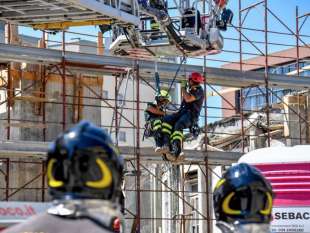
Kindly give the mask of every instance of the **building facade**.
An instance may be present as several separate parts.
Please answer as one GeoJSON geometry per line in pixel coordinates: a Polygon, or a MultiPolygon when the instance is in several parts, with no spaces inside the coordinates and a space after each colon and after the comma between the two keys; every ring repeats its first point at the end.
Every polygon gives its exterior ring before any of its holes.
{"type": "MultiPolygon", "coordinates": [[[[269,53],[268,65],[269,63],[268,72],[272,74],[298,75],[297,68],[297,48],[293,48],[270,54],[269,53]]],[[[265,96],[266,90],[262,87],[260,88],[253,87],[242,89],[244,101],[243,109],[246,111],[258,110],[262,108],[266,105],[266,100],[265,96]]],[[[241,90],[237,90],[222,94],[237,110],[233,110],[230,104],[229,104],[222,98],[222,118],[230,117],[239,112],[241,100],[241,90]]],[[[310,76],[310,49],[306,47],[299,47],[299,76],[310,76]]],[[[263,55],[249,59],[243,60],[242,69],[244,71],[253,71],[262,72],[266,71],[264,66],[265,62],[263,55]]],[[[274,104],[279,103],[281,98],[287,94],[292,93],[294,89],[271,88],[269,95],[269,103],[274,104]]],[[[236,63],[230,63],[222,66],[223,68],[236,70],[240,70],[240,64],[236,63]]]]}

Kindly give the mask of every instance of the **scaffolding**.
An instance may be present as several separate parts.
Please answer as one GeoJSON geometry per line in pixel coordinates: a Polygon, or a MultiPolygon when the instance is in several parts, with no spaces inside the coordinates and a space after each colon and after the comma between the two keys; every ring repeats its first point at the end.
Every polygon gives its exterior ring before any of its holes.
{"type": "MultiPolygon", "coordinates": [[[[310,78],[300,76],[303,69],[300,64],[302,59],[310,57],[309,39],[310,35],[303,34],[302,30],[310,13],[300,15],[297,7],[295,13],[296,29],[291,29],[268,5],[268,0],[255,2],[245,7],[238,0],[238,25],[231,25],[229,30],[235,30],[237,38],[224,38],[238,44],[238,49],[225,48],[222,54],[216,57],[186,58],[199,65],[184,64],[181,71],[176,77],[176,82],[186,79],[186,72],[196,71],[204,74],[205,101],[201,116],[204,123],[202,127],[202,142],[200,150],[185,150],[186,159],[182,164],[172,165],[164,161],[149,148],[140,146],[143,130],[142,119],[143,107],[146,103],[142,99],[141,84],[154,88],[155,61],[102,55],[103,45],[95,46],[99,54],[91,54],[68,51],[69,43],[65,40],[68,34],[80,34],[66,30],[62,32],[58,50],[51,49],[49,45],[52,41],[47,38],[47,33],[43,30],[39,48],[19,46],[12,38],[12,25],[8,24],[6,44],[0,44],[0,59],[1,63],[0,88],[6,92],[5,99],[0,101],[0,105],[7,107],[0,120],[5,129],[0,143],[2,199],[6,201],[13,200],[18,193],[25,190],[37,193],[37,200],[44,201],[48,200],[46,189],[44,160],[47,148],[47,141],[51,140],[50,129],[55,128],[57,132],[63,131],[83,118],[83,108],[98,109],[106,108],[113,111],[113,122],[109,125],[99,125],[110,129],[117,136],[122,125],[119,120],[127,122],[133,133],[134,142],[132,146],[119,146],[126,159],[126,199],[136,200],[130,206],[126,206],[126,218],[131,232],[160,232],[158,225],[164,231],[185,233],[189,231],[189,226],[197,226],[202,223],[203,227],[202,231],[212,232],[214,218],[211,213],[212,193],[212,176],[218,176],[213,169],[217,166],[227,166],[237,161],[240,156],[247,151],[251,137],[262,138],[269,148],[276,133],[292,121],[299,135],[289,138],[299,144],[309,143],[308,96],[310,84],[310,78]],[[221,120],[221,117],[211,115],[208,110],[213,109],[221,110],[224,108],[212,105],[210,92],[220,97],[229,107],[225,109],[236,113],[234,117],[241,123],[238,133],[213,132],[208,121],[213,118],[221,120]],[[270,62],[273,58],[294,60],[296,65],[294,75],[274,74],[270,73],[270,62]],[[131,107],[120,106],[118,95],[125,76],[129,76],[129,71],[132,81],[134,98],[130,100],[124,98],[120,101],[130,103],[131,107]],[[255,88],[265,97],[263,108],[255,111],[244,107],[250,91],[255,88]],[[225,134],[235,143],[229,150],[221,151],[213,150],[221,142],[209,141],[210,134],[225,134]],[[274,105],[269,102],[272,95],[285,110],[277,114],[292,116],[276,128],[272,120],[274,105]],[[17,187],[12,186],[12,182],[15,178],[14,170],[21,169],[34,169],[38,174],[24,180],[23,184],[17,187]],[[253,28],[246,25],[250,12],[257,8],[263,11],[263,29],[253,28]],[[104,97],[101,89],[96,87],[102,85],[102,75],[110,75],[114,80],[114,98],[104,97]],[[11,136],[17,129],[34,129],[32,133],[40,137],[40,141],[30,142],[25,138],[17,141],[11,136]],[[30,103],[33,118],[14,118],[17,102],[30,103]],[[273,88],[295,88],[297,95],[292,105],[286,101],[273,88]],[[229,87],[241,94],[239,108],[226,96],[224,91],[218,89],[214,85],[229,87]],[[295,53],[283,56],[270,54],[270,46],[293,47],[295,53]],[[249,56],[260,56],[262,61],[263,72],[253,71],[245,67],[258,65],[245,60],[249,56]],[[59,84],[59,96],[52,97],[47,94],[51,80],[59,84]],[[238,70],[211,67],[212,62],[237,64],[238,70]],[[270,35],[282,37],[295,38],[295,43],[274,42],[269,39],[270,35]],[[283,27],[285,31],[270,30],[270,16],[283,27]],[[32,72],[22,69],[21,63],[33,64],[38,72],[34,78],[32,72]],[[251,118],[253,113],[263,114],[265,118],[263,126],[251,118]],[[60,113],[59,120],[48,119],[47,112],[55,109],[60,113]],[[200,180],[197,190],[188,190],[186,185],[196,179],[200,180]],[[172,201],[166,205],[153,202],[162,198],[166,193],[172,201]],[[249,33],[262,33],[263,40],[251,40],[249,33]],[[222,59],[227,53],[238,56],[238,61],[222,59]],[[257,128],[263,132],[257,135],[251,134],[250,128],[257,128]],[[124,114],[124,108],[134,114],[131,120],[124,114]],[[199,177],[191,177],[193,166],[197,168],[199,177]],[[305,50],[306,56],[300,57],[300,50],[305,50]],[[26,80],[21,86],[17,83],[22,80],[26,80]],[[150,214],[144,210],[150,206],[150,214]],[[200,204],[195,201],[198,196],[200,204]],[[172,176],[167,178],[167,172],[172,176]],[[104,103],[98,105],[96,101],[104,103]],[[165,216],[164,211],[169,211],[165,216]]],[[[167,83],[171,83],[179,64],[156,61],[161,79],[167,83]]]]}

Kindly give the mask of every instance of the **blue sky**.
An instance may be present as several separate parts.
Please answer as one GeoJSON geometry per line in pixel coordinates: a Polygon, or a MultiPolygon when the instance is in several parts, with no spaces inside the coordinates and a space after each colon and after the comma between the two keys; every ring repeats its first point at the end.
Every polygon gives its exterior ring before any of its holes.
{"type": "MultiPolygon", "coordinates": [[[[279,18],[287,24],[289,28],[295,31],[295,9],[298,5],[300,15],[310,12],[310,0],[269,0],[268,5],[271,11],[275,13],[279,18]]],[[[263,4],[252,9],[249,13],[244,23],[243,27],[264,29],[264,9],[263,4]]],[[[297,39],[293,36],[279,35],[268,33],[269,42],[276,43],[281,43],[295,45],[297,39]]],[[[283,26],[270,14],[268,14],[269,30],[274,31],[278,31],[288,33],[289,31],[283,26]]],[[[206,58],[230,61],[239,61],[239,54],[230,53],[226,52],[222,52],[221,54],[208,57],[206,58]]],[[[251,40],[260,41],[264,41],[264,33],[243,30],[244,35],[251,40]]],[[[238,4],[239,0],[230,0],[228,6],[234,13],[233,25],[238,26],[238,4]]],[[[70,28],[70,31],[96,35],[99,28],[93,27],[82,27],[70,28]]],[[[225,39],[224,49],[226,50],[239,51],[239,42],[225,39]]],[[[221,116],[221,110],[209,109],[208,114],[210,117],[207,122],[210,122],[219,119],[221,116]]],[[[223,33],[223,36],[227,38],[238,38],[239,36],[238,32],[233,28],[229,28],[228,31],[223,33]]],[[[34,36],[41,37],[42,33],[39,31],[34,31],[28,28],[22,27],[21,33],[34,36]]],[[[256,54],[260,54],[253,46],[245,42],[243,45],[243,52],[256,54]]],[[[220,106],[221,101],[220,97],[210,97],[208,100],[208,105],[218,107],[220,106]]],[[[300,33],[306,35],[310,35],[310,16],[308,20],[304,25],[300,33]]],[[[288,46],[269,45],[269,53],[289,48],[288,46]]],[[[68,34],[66,39],[73,38],[79,38],[96,41],[96,38],[79,35],[68,34]]],[[[208,60],[206,65],[214,67],[219,67],[225,63],[221,62],[208,60]]],[[[242,8],[246,7],[254,3],[258,2],[258,0],[242,0],[242,8]]],[[[188,63],[200,65],[202,64],[202,59],[190,59],[188,63]]],[[[61,34],[49,37],[50,40],[55,40],[60,41],[61,34]]],[[[263,44],[255,44],[262,52],[265,49],[263,44]]],[[[306,43],[310,43],[310,37],[302,37],[302,40],[306,43]]],[[[243,55],[244,59],[254,56],[252,55],[243,55]]],[[[303,23],[301,19],[299,23],[303,23]]]]}

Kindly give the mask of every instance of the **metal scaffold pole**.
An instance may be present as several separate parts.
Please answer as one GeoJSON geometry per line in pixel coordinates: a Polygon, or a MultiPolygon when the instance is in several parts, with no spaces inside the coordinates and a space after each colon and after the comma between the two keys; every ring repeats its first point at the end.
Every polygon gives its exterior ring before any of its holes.
{"type": "Polygon", "coordinates": [[[4,188],[6,188],[5,191],[5,200],[8,201],[9,201],[10,191],[10,158],[7,158],[6,161],[6,165],[5,180],[6,187],[4,188]]]}
{"type": "MultiPolygon", "coordinates": [[[[120,84],[118,89],[118,78],[115,74],[114,78],[115,82],[114,95],[115,93],[114,98],[115,98],[114,105],[115,110],[114,108],[114,114],[115,130],[115,140],[117,146],[118,144],[118,134],[119,130],[118,121],[118,101],[119,101],[118,99],[120,86],[120,84]]],[[[111,126],[113,125],[113,117],[112,119],[111,126]]]]}
{"type": "MultiPolygon", "coordinates": [[[[12,84],[11,65],[11,61],[7,66],[8,71],[7,84],[7,140],[10,140],[11,138],[11,112],[13,92],[12,88],[12,84]]],[[[11,30],[11,24],[8,24],[7,27],[7,36],[8,44],[12,43],[11,42],[12,33],[11,30]]]]}
{"type": "MultiPolygon", "coordinates": [[[[244,114],[243,110],[244,106],[244,101],[243,88],[241,88],[240,91],[240,112],[241,130],[241,139],[242,153],[244,153],[245,149],[245,140],[244,121],[244,114]]],[[[242,45],[242,7],[241,0],[237,1],[239,2],[238,7],[239,5],[239,16],[238,20],[239,26],[239,67],[241,72],[243,69],[242,45]]]]}
{"type": "Polygon", "coordinates": [[[63,107],[62,112],[62,130],[65,131],[66,127],[66,67],[65,56],[66,48],[65,35],[65,31],[63,31],[62,34],[62,70],[62,109],[63,107]]]}
{"type": "Polygon", "coordinates": [[[264,22],[265,46],[265,69],[264,73],[265,83],[265,94],[266,108],[267,134],[267,145],[269,148],[271,143],[270,124],[270,105],[269,86],[269,76],[268,57],[268,0],[264,0],[264,22]]]}
{"type": "Polygon", "coordinates": [[[137,172],[136,174],[137,178],[136,183],[137,196],[136,201],[136,214],[137,224],[136,233],[140,233],[141,227],[141,202],[140,185],[141,179],[140,181],[141,176],[140,163],[140,83],[139,64],[137,63],[135,64],[136,76],[136,168],[137,172]]]}
{"type": "Polygon", "coordinates": [[[41,181],[41,201],[44,202],[45,200],[45,171],[46,173],[45,161],[42,161],[41,170],[42,174],[41,181]]]}
{"type": "MultiPolygon", "coordinates": [[[[295,10],[296,16],[295,14],[296,20],[296,32],[295,30],[296,38],[296,65],[297,75],[299,78],[300,74],[300,56],[299,39],[299,13],[297,5],[296,8],[296,12],[295,10]]],[[[298,117],[299,129],[299,143],[302,144],[303,144],[302,131],[302,124],[301,119],[302,118],[298,117]]],[[[300,115],[301,114],[300,109],[300,95],[298,95],[298,115],[300,115]]],[[[307,113],[306,115],[308,115],[307,113]]]]}
{"type": "MultiPolygon", "coordinates": [[[[41,95],[45,100],[46,96],[46,83],[47,85],[46,76],[46,67],[45,65],[41,65],[41,77],[42,95],[41,95]]],[[[41,107],[42,105],[42,122],[45,127],[42,129],[42,133],[43,141],[46,141],[46,133],[47,129],[46,126],[46,101],[43,101],[41,107]]],[[[42,42],[43,48],[46,48],[46,33],[47,32],[43,31],[42,36],[42,42]]]]}
{"type": "MultiPolygon", "coordinates": [[[[204,141],[205,163],[205,168],[206,176],[205,174],[206,198],[206,209],[207,233],[211,233],[211,229],[212,225],[211,215],[210,210],[211,212],[210,205],[210,193],[209,186],[210,188],[209,171],[209,164],[208,143],[208,113],[207,106],[208,108],[207,101],[208,96],[207,93],[207,73],[206,69],[207,63],[206,56],[204,56],[203,59],[203,64],[204,90],[205,95],[204,106],[204,134],[204,141]]],[[[206,8],[206,3],[207,2],[203,1],[203,13],[205,16],[206,8]]]]}

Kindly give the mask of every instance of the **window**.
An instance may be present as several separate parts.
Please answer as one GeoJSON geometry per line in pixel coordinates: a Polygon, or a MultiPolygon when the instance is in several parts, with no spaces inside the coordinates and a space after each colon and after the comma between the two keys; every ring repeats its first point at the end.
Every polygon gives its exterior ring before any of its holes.
{"type": "Polygon", "coordinates": [[[246,110],[255,110],[256,106],[257,106],[256,102],[256,98],[254,95],[252,98],[251,96],[250,103],[250,107],[246,110]]]}
{"type": "Polygon", "coordinates": [[[270,69],[269,67],[269,73],[275,73],[276,72],[276,68],[271,67],[270,69]]]}
{"type": "Polygon", "coordinates": [[[285,74],[289,72],[289,70],[287,66],[284,66],[283,69],[283,74],[285,74]]]}
{"type": "Polygon", "coordinates": [[[251,106],[251,102],[253,98],[252,97],[248,97],[247,99],[246,97],[243,108],[247,110],[251,109],[252,107],[251,106]]]}
{"type": "Polygon", "coordinates": [[[191,192],[198,192],[198,183],[192,183],[191,186],[191,192]]]}
{"type": "Polygon", "coordinates": [[[276,74],[283,74],[283,67],[277,67],[276,70],[276,74]]]}
{"type": "Polygon", "coordinates": [[[277,92],[276,95],[272,94],[272,103],[277,103],[279,101],[277,97],[278,96],[277,92]]]}
{"type": "Polygon", "coordinates": [[[199,222],[198,217],[199,219],[199,214],[197,212],[199,200],[197,196],[198,195],[194,195],[196,196],[190,197],[190,202],[193,207],[192,208],[192,212],[191,212],[193,220],[190,221],[191,229],[191,233],[199,233],[199,222]]]}
{"type": "Polygon", "coordinates": [[[102,93],[102,98],[107,99],[108,97],[108,91],[106,90],[105,89],[102,93]]]}
{"type": "Polygon", "coordinates": [[[118,138],[120,142],[126,142],[126,132],[122,131],[119,131],[118,138]]]}
{"type": "Polygon", "coordinates": [[[123,94],[118,94],[117,98],[118,104],[118,106],[124,106],[125,104],[125,99],[123,94]]]}
{"type": "Polygon", "coordinates": [[[302,74],[301,72],[302,76],[308,76],[309,78],[310,74],[310,70],[306,70],[308,71],[304,71],[302,74]]]}

